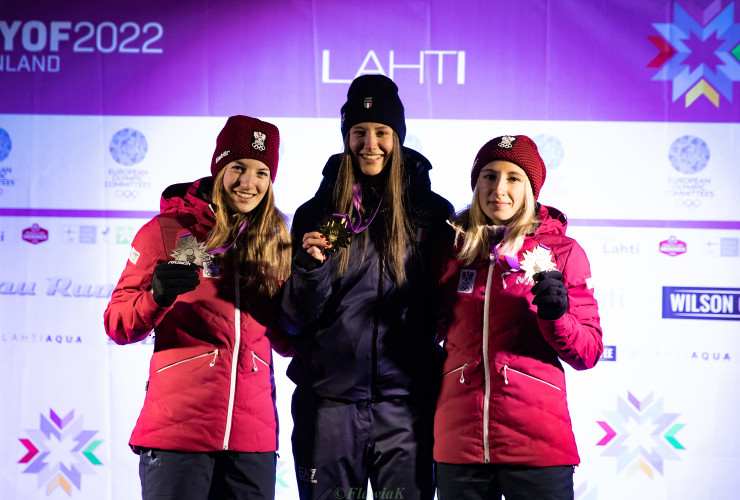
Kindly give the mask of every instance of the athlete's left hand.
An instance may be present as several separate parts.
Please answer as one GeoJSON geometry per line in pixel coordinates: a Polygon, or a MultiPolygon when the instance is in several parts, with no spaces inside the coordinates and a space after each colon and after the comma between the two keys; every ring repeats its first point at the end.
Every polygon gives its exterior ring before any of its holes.
{"type": "Polygon", "coordinates": [[[534,278],[536,282],[531,291],[535,296],[532,302],[538,307],[537,312],[539,318],[549,320],[559,319],[567,312],[569,303],[567,290],[562,273],[557,270],[552,270],[536,274],[534,278]]]}

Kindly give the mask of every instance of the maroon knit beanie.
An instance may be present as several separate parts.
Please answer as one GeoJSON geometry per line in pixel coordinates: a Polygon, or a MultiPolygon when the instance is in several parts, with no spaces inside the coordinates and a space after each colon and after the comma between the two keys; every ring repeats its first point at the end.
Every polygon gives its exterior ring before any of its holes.
{"type": "Polygon", "coordinates": [[[260,160],[269,168],[271,179],[274,183],[278,167],[279,145],[279,131],[275,125],[247,116],[237,115],[229,118],[218,136],[216,147],[212,158],[211,171],[213,178],[225,166],[233,161],[245,158],[260,160]]]}
{"type": "Polygon", "coordinates": [[[471,185],[474,191],[481,170],[487,164],[496,160],[504,160],[514,163],[523,169],[530,181],[535,199],[536,200],[546,177],[546,167],[538,152],[536,144],[528,137],[523,135],[503,136],[493,139],[485,144],[476,155],[471,174],[471,185]]]}

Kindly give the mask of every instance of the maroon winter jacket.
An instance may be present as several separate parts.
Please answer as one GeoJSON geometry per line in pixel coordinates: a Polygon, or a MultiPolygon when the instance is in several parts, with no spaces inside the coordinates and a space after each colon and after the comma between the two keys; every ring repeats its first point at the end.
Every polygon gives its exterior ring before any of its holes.
{"type": "Polygon", "coordinates": [[[577,465],[579,460],[567,404],[565,377],[560,359],[578,370],[591,369],[597,362],[603,349],[599,315],[591,284],[590,267],[585,253],[575,240],[565,236],[566,217],[554,208],[541,206],[542,223],[534,235],[526,238],[516,261],[502,257],[479,260],[468,266],[457,260],[450,249],[441,280],[441,328],[446,331],[445,348],[448,354],[443,369],[444,374],[435,417],[434,457],[436,461],[457,464],[490,463],[533,466],[577,465]],[[537,306],[533,305],[531,265],[535,256],[549,254],[564,276],[569,298],[569,311],[556,321],[537,318],[537,306]]]}
{"type": "Polygon", "coordinates": [[[196,452],[231,450],[246,452],[276,451],[278,427],[270,341],[266,335],[266,326],[275,320],[277,303],[272,299],[241,284],[233,267],[224,267],[213,273],[200,271],[200,283],[195,290],[179,296],[172,306],[162,308],[153,301],[151,286],[153,269],[159,263],[174,259],[172,253],[178,246],[178,240],[190,233],[199,243],[203,243],[214,222],[212,211],[198,193],[210,179],[206,178],[194,183],[171,186],[162,195],[160,214],[143,226],[134,238],[130,256],[104,315],[106,332],[118,345],[141,341],[154,330],[155,342],[144,404],[130,440],[130,446],[196,452]]]}

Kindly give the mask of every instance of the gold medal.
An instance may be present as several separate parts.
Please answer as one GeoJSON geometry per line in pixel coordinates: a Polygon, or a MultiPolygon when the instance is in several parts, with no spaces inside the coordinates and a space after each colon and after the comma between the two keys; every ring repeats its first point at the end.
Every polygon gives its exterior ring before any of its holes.
{"type": "Polygon", "coordinates": [[[331,252],[335,252],[340,248],[348,246],[351,240],[352,231],[347,228],[347,219],[345,216],[334,214],[327,222],[319,227],[318,231],[325,236],[326,240],[333,245],[325,249],[331,252]]]}

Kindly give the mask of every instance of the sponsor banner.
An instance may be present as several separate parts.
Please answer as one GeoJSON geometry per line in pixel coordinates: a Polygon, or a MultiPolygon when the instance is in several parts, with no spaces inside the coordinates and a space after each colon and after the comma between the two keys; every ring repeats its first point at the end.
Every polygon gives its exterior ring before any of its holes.
{"type": "Polygon", "coordinates": [[[382,23],[368,21],[367,5],[336,0],[320,2],[248,2],[204,0],[129,1],[124,4],[98,3],[93,10],[85,0],[65,2],[5,2],[0,13],[0,109],[7,113],[52,114],[226,116],[241,113],[257,116],[338,117],[350,80],[361,74],[382,73],[397,81],[408,118],[721,122],[737,122],[740,118],[740,24],[736,2],[714,2],[702,8],[692,1],[569,2],[560,6],[537,0],[514,2],[467,2],[453,9],[443,0],[394,1],[380,0],[372,8],[385,13],[382,23]]]}
{"type": "Polygon", "coordinates": [[[740,289],[734,288],[672,287],[663,287],[663,318],[686,319],[731,320],[740,320],[740,289]]]}
{"type": "Polygon", "coordinates": [[[617,361],[617,346],[613,345],[604,345],[604,349],[602,355],[600,359],[602,361],[617,361]]]}

